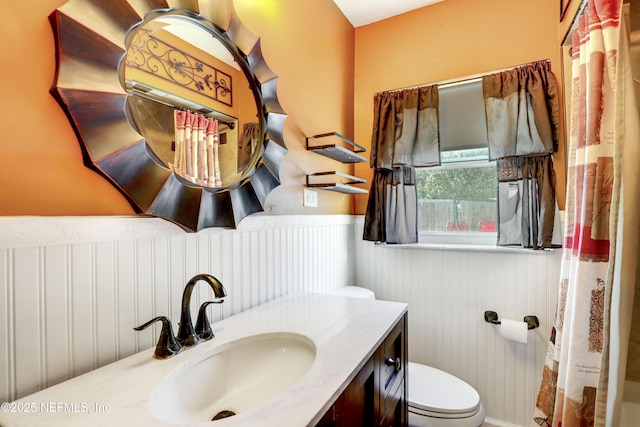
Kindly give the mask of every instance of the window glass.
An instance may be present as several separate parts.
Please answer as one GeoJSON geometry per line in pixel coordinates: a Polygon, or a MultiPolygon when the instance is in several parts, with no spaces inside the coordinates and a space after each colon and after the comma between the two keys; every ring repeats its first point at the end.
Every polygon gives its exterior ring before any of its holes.
{"type": "Polygon", "coordinates": [[[417,176],[419,232],[425,232],[435,231],[440,232],[495,232],[495,225],[497,221],[496,202],[497,180],[495,163],[484,161],[465,164],[453,162],[438,168],[425,168],[418,171],[417,176]]]}

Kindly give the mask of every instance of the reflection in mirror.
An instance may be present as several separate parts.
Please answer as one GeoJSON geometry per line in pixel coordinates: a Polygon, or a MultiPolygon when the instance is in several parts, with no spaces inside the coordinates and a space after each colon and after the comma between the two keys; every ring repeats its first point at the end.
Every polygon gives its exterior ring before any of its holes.
{"type": "Polygon", "coordinates": [[[262,131],[258,117],[258,105],[243,69],[219,35],[211,29],[206,29],[186,16],[161,16],[133,29],[126,41],[127,54],[123,61],[129,118],[136,130],[144,137],[159,163],[187,182],[212,189],[229,187],[242,181],[254,168],[262,153],[262,131]]]}

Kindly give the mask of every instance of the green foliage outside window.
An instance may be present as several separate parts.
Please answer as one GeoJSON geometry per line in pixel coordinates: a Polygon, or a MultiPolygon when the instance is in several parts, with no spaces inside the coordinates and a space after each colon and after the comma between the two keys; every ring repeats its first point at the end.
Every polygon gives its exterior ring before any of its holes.
{"type": "Polygon", "coordinates": [[[416,182],[419,201],[419,227],[421,231],[489,231],[481,225],[491,224],[495,226],[497,219],[496,209],[497,189],[497,173],[495,164],[487,161],[487,149],[442,152],[442,164],[453,163],[447,167],[418,169],[416,176],[416,182]],[[486,161],[486,166],[476,164],[472,167],[465,166],[464,162],[470,160],[482,160],[486,161]]]}
{"type": "Polygon", "coordinates": [[[487,200],[496,199],[497,195],[497,179],[495,165],[485,167],[469,168],[451,168],[431,170],[425,169],[418,171],[417,178],[418,199],[444,199],[487,200]]]}

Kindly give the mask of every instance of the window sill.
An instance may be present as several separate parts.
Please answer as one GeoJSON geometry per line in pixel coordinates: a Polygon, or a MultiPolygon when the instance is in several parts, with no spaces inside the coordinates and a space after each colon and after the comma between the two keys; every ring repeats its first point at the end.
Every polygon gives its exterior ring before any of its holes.
{"type": "MultiPolygon", "coordinates": [[[[438,250],[468,252],[516,253],[520,254],[541,255],[550,255],[559,251],[561,252],[562,247],[539,250],[535,250],[518,247],[496,246],[497,233],[477,233],[469,232],[452,236],[455,233],[445,232],[433,232],[431,233],[420,233],[419,238],[420,242],[413,244],[395,244],[375,243],[375,246],[408,250],[438,250]],[[477,242],[462,241],[462,236],[471,234],[482,235],[485,241],[477,242]],[[434,241],[434,237],[440,236],[440,238],[447,237],[447,241],[434,241]],[[427,237],[431,239],[430,241],[424,241],[427,237]],[[458,237],[458,241],[450,239],[458,237]]],[[[356,216],[355,224],[359,227],[359,235],[361,238],[364,225],[364,215],[356,216]]]]}
{"type": "Polygon", "coordinates": [[[419,243],[442,245],[455,245],[474,246],[491,247],[496,246],[497,238],[497,232],[475,232],[471,231],[467,232],[454,232],[432,231],[430,232],[420,232],[418,237],[419,243]]]}
{"type": "Polygon", "coordinates": [[[472,252],[484,252],[507,253],[513,253],[535,255],[546,255],[555,253],[556,249],[553,248],[541,250],[535,250],[517,247],[511,247],[490,245],[470,244],[440,243],[427,243],[405,244],[388,244],[380,243],[375,245],[383,246],[387,248],[394,248],[408,250],[442,250],[449,251],[472,252]]]}

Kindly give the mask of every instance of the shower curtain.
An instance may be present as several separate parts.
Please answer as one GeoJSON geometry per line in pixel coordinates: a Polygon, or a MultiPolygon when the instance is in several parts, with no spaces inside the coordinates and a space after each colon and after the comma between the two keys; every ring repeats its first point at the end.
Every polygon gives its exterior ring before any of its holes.
{"type": "Polygon", "coordinates": [[[195,184],[207,187],[222,187],[219,162],[219,144],[218,121],[210,117],[188,111],[174,110],[174,129],[175,147],[174,162],[170,167],[178,176],[195,184]]]}
{"type": "Polygon", "coordinates": [[[637,162],[640,157],[637,109],[635,103],[629,66],[627,39],[621,19],[622,0],[595,0],[589,2],[572,37],[572,71],[570,137],[565,236],[556,321],[552,331],[532,426],[604,426],[617,427],[630,325],[638,245],[638,211],[639,207],[637,162]]]}

